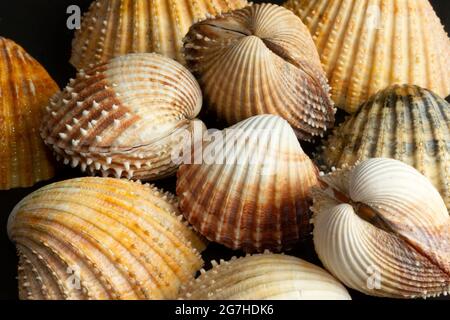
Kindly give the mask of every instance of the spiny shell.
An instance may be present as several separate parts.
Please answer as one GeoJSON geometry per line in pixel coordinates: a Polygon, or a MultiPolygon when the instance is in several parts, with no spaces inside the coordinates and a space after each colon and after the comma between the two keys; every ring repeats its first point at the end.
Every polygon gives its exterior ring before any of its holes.
{"type": "Polygon", "coordinates": [[[199,251],[204,249],[204,245],[198,236],[184,224],[177,210],[177,201],[172,195],[163,193],[155,188],[130,181],[107,178],[80,178],[56,183],[45,187],[33,193],[20,202],[11,213],[8,224],[9,238],[16,243],[20,259],[19,272],[19,291],[21,299],[172,299],[177,297],[180,285],[193,277],[203,264],[199,251]]]}
{"type": "Polygon", "coordinates": [[[351,300],[350,296],[345,288],[334,278],[323,269],[298,258],[289,256],[266,253],[262,255],[255,255],[237,259],[235,258],[226,262],[222,260],[219,264],[213,260],[213,269],[206,272],[202,269],[202,274],[182,289],[180,297],[183,299],[194,300],[272,300],[276,299],[297,300],[351,300]]]}
{"type": "Polygon", "coordinates": [[[326,268],[346,285],[369,295],[399,298],[426,297],[447,294],[450,290],[450,217],[447,212],[444,202],[429,180],[413,168],[397,160],[377,158],[364,161],[352,169],[344,169],[322,178],[323,189],[313,190],[314,208],[314,247],[326,268]]]}
{"type": "Polygon", "coordinates": [[[355,112],[360,105],[375,93],[393,84],[415,84],[431,90],[445,98],[450,92],[450,41],[440,21],[428,0],[385,0],[381,1],[365,0],[288,0],[285,6],[298,15],[311,31],[332,88],[332,97],[337,106],[349,112],[355,112]]]}
{"type": "Polygon", "coordinates": [[[177,60],[183,64],[184,60],[181,50],[183,38],[192,24],[196,21],[214,15],[231,10],[241,8],[247,5],[247,0],[190,0],[186,1],[178,0],[167,1],[163,0],[98,0],[93,2],[89,10],[84,16],[81,27],[76,33],[72,45],[72,56],[70,62],[78,69],[87,68],[91,65],[103,63],[116,56],[132,53],[156,52],[177,60]]]}
{"type": "Polygon", "coordinates": [[[335,167],[339,168],[348,165],[353,165],[359,160],[378,157],[393,158],[411,165],[427,177],[440,192],[448,208],[450,208],[450,156],[449,152],[450,140],[450,105],[444,100],[428,90],[412,85],[395,85],[378,93],[362,106],[356,114],[348,118],[340,127],[336,128],[325,144],[321,158],[326,167],[335,167]]]}
{"type": "Polygon", "coordinates": [[[268,249],[277,251],[290,248],[310,232],[309,220],[310,190],[317,182],[317,170],[313,163],[303,151],[292,129],[285,120],[277,116],[270,115],[254,116],[222,132],[216,132],[203,147],[203,162],[182,165],[178,171],[177,192],[180,198],[180,208],[186,218],[198,232],[210,240],[220,243],[232,249],[241,249],[252,252],[260,252],[268,249]]]}
{"type": "Polygon", "coordinates": [[[329,95],[329,87],[314,44],[307,29],[298,18],[288,10],[273,4],[254,5],[194,24],[186,37],[184,47],[188,66],[197,76],[210,106],[216,115],[230,124],[238,122],[255,115],[264,114],[276,114],[286,119],[294,129],[298,137],[304,140],[310,140],[315,136],[321,135],[333,125],[335,111],[329,95]]]}
{"type": "Polygon", "coordinates": [[[29,187],[40,181],[47,180],[54,176],[54,169],[51,159],[51,154],[42,142],[39,136],[38,129],[42,119],[42,113],[49,100],[59,89],[57,85],[41,65],[13,41],[0,37],[0,191],[20,187],[29,187]]]}
{"type": "Polygon", "coordinates": [[[194,77],[183,66],[168,58],[155,54],[144,54],[121,56],[87,71],[81,71],[78,75],[53,102],[46,115],[41,133],[45,141],[67,164],[104,175],[146,180],[155,179],[172,174],[176,171],[177,165],[172,159],[172,151],[181,144],[185,131],[193,131],[197,122],[193,120],[200,110],[202,103],[201,91],[194,77]]]}

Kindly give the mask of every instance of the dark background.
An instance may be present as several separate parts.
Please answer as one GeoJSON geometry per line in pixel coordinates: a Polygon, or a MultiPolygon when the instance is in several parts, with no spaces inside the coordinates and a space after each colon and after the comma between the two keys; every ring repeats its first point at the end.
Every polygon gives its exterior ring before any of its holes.
{"type": "MultiPolygon", "coordinates": [[[[73,31],[67,29],[66,24],[67,17],[66,10],[69,5],[74,4],[79,5],[84,13],[87,9],[92,0],[0,0],[0,36],[10,38],[18,43],[44,66],[61,88],[65,87],[69,79],[75,75],[75,71],[68,62],[70,57],[73,31]]],[[[9,242],[6,232],[6,225],[8,216],[16,203],[33,191],[49,182],[45,182],[37,185],[32,188],[7,191],[0,191],[0,299],[17,299],[16,265],[17,261],[14,246],[9,242]]],[[[208,269],[210,259],[228,258],[234,255],[241,255],[241,252],[233,252],[217,244],[212,244],[204,254],[204,259],[208,269]]],[[[446,27],[448,33],[450,30],[450,2],[446,0],[430,0],[442,22],[446,27]]],[[[314,252],[312,241],[306,241],[290,254],[298,256],[316,264],[321,265],[314,252]]],[[[60,168],[57,177],[50,182],[67,179],[79,175],[79,171],[60,168]]],[[[156,183],[156,185],[167,190],[174,192],[175,180],[171,178],[156,183]]],[[[353,299],[378,299],[365,296],[350,289],[353,299]]],[[[218,127],[216,123],[204,119],[209,127],[218,127]]],[[[274,3],[284,3],[279,0],[270,0],[274,3]]],[[[305,148],[311,150],[312,145],[305,148]]],[[[264,2],[256,0],[255,2],[264,2]]]]}

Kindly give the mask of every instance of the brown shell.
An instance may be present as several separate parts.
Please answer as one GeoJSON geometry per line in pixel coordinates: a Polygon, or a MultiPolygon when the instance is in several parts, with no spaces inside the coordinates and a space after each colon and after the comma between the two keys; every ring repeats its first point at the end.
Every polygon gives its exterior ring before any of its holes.
{"type": "Polygon", "coordinates": [[[21,201],[14,209],[9,218],[8,231],[9,237],[17,246],[19,257],[19,295],[21,299],[38,299],[53,300],[72,299],[76,300],[93,299],[176,299],[181,284],[191,280],[204,263],[199,253],[206,247],[200,237],[187,226],[178,211],[176,198],[153,187],[125,180],[87,177],[58,182],[39,189],[21,201]]]}
{"type": "Polygon", "coordinates": [[[345,122],[335,129],[333,133],[325,143],[319,161],[325,165],[325,170],[334,167],[339,168],[353,165],[360,160],[378,157],[391,158],[399,160],[414,167],[428,178],[441,194],[448,208],[450,207],[450,106],[446,101],[430,91],[413,85],[394,85],[378,93],[362,106],[357,113],[347,118],[345,122]]]}
{"type": "Polygon", "coordinates": [[[94,65],[106,62],[114,57],[130,53],[140,53],[155,52],[174,59],[182,63],[184,59],[181,51],[183,38],[192,24],[199,19],[203,19],[209,16],[232,10],[241,8],[247,5],[247,0],[190,0],[186,1],[178,0],[96,0],[91,5],[88,11],[83,18],[81,28],[76,31],[72,46],[72,56],[70,61],[77,69],[88,68],[94,65]]]}
{"type": "Polygon", "coordinates": [[[380,90],[394,84],[413,84],[429,89],[443,97],[450,95],[450,40],[433,8],[428,0],[386,0],[380,1],[366,0],[289,0],[284,5],[299,16],[311,31],[332,89],[332,97],[337,106],[349,112],[356,112],[359,106],[380,90]]]}
{"type": "Polygon", "coordinates": [[[42,118],[43,111],[49,100],[59,89],[57,85],[41,65],[13,41],[0,37],[0,190],[6,190],[19,187],[29,187],[40,181],[47,180],[54,176],[54,168],[51,155],[39,137],[39,128],[42,118]]]}
{"type": "Polygon", "coordinates": [[[255,115],[266,114],[279,115],[288,121],[300,139],[311,140],[316,136],[320,136],[334,124],[334,107],[329,95],[329,87],[312,38],[302,21],[288,10],[273,4],[257,4],[196,23],[190,29],[184,41],[187,65],[198,78],[205,96],[213,113],[231,125],[255,115]]]}
{"type": "Polygon", "coordinates": [[[182,165],[178,171],[177,192],[180,198],[180,206],[182,213],[198,232],[210,240],[220,243],[232,249],[242,249],[248,252],[260,252],[266,249],[277,251],[291,248],[300,240],[308,236],[310,232],[310,190],[317,182],[317,170],[313,163],[303,151],[292,129],[287,122],[278,116],[262,115],[250,118],[211,136],[203,146],[203,162],[182,165]]]}
{"type": "Polygon", "coordinates": [[[192,132],[198,127],[203,131],[203,124],[193,119],[199,113],[202,103],[202,97],[199,85],[187,69],[173,60],[157,54],[144,53],[121,56],[88,70],[80,72],[77,76],[52,103],[45,117],[41,132],[43,139],[66,164],[106,176],[124,177],[132,179],[152,180],[174,174],[179,166],[172,159],[173,150],[184,144],[183,134],[192,132]]]}

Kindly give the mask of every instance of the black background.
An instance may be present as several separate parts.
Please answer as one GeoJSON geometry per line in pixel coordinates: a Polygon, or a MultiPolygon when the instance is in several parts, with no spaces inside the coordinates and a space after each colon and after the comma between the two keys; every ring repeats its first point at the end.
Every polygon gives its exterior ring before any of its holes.
{"type": "MultiPolygon", "coordinates": [[[[68,62],[70,57],[71,45],[73,31],[67,29],[66,24],[67,17],[66,10],[69,5],[74,4],[79,5],[84,13],[87,9],[92,0],[0,0],[0,35],[14,40],[24,48],[45,67],[62,89],[70,77],[74,77],[75,71],[68,62]]],[[[7,191],[0,191],[0,299],[17,299],[16,265],[17,261],[14,246],[9,242],[6,232],[6,225],[8,216],[15,204],[28,194],[49,182],[45,182],[37,185],[32,188],[7,191]]],[[[450,2],[446,0],[430,0],[447,31],[450,32],[450,2]]],[[[203,256],[209,268],[208,261],[212,258],[217,259],[222,258],[227,259],[233,255],[241,255],[241,252],[233,252],[216,244],[211,244],[203,256]]],[[[320,261],[316,257],[311,241],[307,241],[299,246],[295,251],[290,253],[320,265],[320,261]]],[[[79,175],[79,171],[60,168],[57,177],[50,182],[65,179],[79,175]]],[[[167,190],[174,192],[175,181],[173,178],[155,183],[156,185],[167,190]]],[[[378,299],[367,297],[355,291],[350,291],[354,299],[378,299]]],[[[209,127],[218,125],[205,119],[209,127]]],[[[281,3],[284,1],[272,1],[274,3],[281,3]]],[[[305,148],[310,149],[311,145],[305,148]]]]}

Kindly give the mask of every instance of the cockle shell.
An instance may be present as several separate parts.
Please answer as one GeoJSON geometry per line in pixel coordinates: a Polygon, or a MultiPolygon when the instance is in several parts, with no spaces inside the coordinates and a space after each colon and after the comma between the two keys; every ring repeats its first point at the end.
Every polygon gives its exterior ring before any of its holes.
{"type": "Polygon", "coordinates": [[[317,170],[313,163],[303,151],[292,129],[287,122],[278,116],[262,115],[250,118],[222,132],[216,132],[203,146],[203,162],[182,165],[178,171],[177,192],[180,198],[180,208],[186,218],[198,232],[210,240],[220,243],[232,249],[242,249],[248,252],[260,252],[266,249],[277,251],[290,248],[301,239],[309,235],[310,229],[309,222],[310,190],[317,182],[317,170]]]}
{"type": "Polygon", "coordinates": [[[6,190],[19,187],[29,187],[40,181],[47,180],[54,176],[54,169],[51,154],[42,142],[39,136],[38,130],[42,117],[43,111],[49,100],[59,89],[57,85],[41,65],[22,48],[11,40],[0,37],[0,190],[6,190]]]}
{"type": "Polygon", "coordinates": [[[235,257],[230,261],[213,262],[213,269],[207,271],[203,270],[200,276],[181,289],[180,299],[195,300],[273,300],[277,299],[290,300],[351,300],[350,296],[344,286],[323,269],[296,257],[284,255],[266,253],[237,259],[235,257]]]}
{"type": "Polygon", "coordinates": [[[81,28],[76,31],[72,46],[72,56],[70,62],[78,69],[87,68],[91,65],[103,63],[114,57],[130,53],[138,53],[155,52],[175,59],[183,64],[184,60],[181,50],[183,38],[192,24],[197,20],[231,10],[241,8],[247,5],[247,0],[189,0],[185,1],[177,0],[168,1],[158,0],[98,0],[93,2],[89,10],[83,18],[81,28]]]}
{"type": "Polygon", "coordinates": [[[391,159],[376,158],[363,161],[352,169],[343,169],[321,178],[323,189],[317,189],[313,191],[314,230],[313,235],[316,252],[326,268],[347,286],[369,295],[398,298],[427,297],[447,294],[450,290],[450,219],[444,202],[429,180],[413,168],[399,161],[391,159]]]}
{"type": "Polygon", "coordinates": [[[450,41],[440,21],[428,0],[385,0],[381,1],[367,0],[288,0],[285,6],[298,15],[311,31],[332,88],[332,97],[337,106],[349,112],[355,112],[360,105],[375,93],[393,84],[414,84],[429,89],[445,98],[450,93],[450,41]]]}
{"type": "Polygon", "coordinates": [[[197,76],[211,108],[216,115],[230,124],[234,124],[252,116],[262,114],[276,114],[286,119],[294,129],[298,137],[304,140],[309,140],[324,133],[327,129],[333,126],[335,110],[329,95],[329,87],[315,46],[307,29],[298,18],[288,10],[273,4],[257,4],[193,24],[184,41],[187,65],[197,76]]]}
{"type": "Polygon", "coordinates": [[[447,102],[430,91],[411,85],[395,85],[378,93],[362,106],[356,114],[348,118],[340,127],[336,128],[323,147],[321,160],[327,168],[334,167],[338,168],[348,165],[353,165],[359,160],[378,157],[393,158],[411,165],[427,177],[440,192],[448,208],[450,208],[450,155],[448,146],[450,145],[450,106],[447,102]]]}
{"type": "Polygon", "coordinates": [[[163,193],[156,188],[125,180],[87,177],[59,182],[42,188],[28,196],[15,207],[8,221],[8,233],[11,240],[16,243],[20,259],[19,270],[19,293],[21,299],[176,299],[181,284],[192,279],[203,263],[198,251],[204,250],[204,243],[182,220],[177,208],[177,202],[174,196],[163,193]]]}
{"type": "Polygon", "coordinates": [[[62,93],[54,99],[45,118],[41,133],[45,143],[52,147],[56,154],[63,158],[65,163],[92,172],[110,176],[147,180],[160,178],[175,173],[177,165],[172,158],[172,151],[183,143],[183,133],[193,131],[197,122],[193,120],[200,110],[202,103],[201,91],[194,77],[183,66],[171,59],[155,54],[143,54],[132,54],[115,58],[109,62],[79,73],[76,80],[72,80],[62,93]]]}

